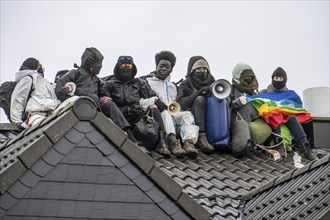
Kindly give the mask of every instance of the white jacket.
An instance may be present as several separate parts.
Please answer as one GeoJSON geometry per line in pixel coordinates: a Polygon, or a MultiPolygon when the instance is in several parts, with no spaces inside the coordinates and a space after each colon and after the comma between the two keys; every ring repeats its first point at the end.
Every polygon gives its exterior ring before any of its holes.
{"type": "MultiPolygon", "coordinates": [[[[190,111],[181,111],[172,117],[166,109],[161,114],[162,118],[164,122],[165,129],[167,134],[173,133],[175,134],[179,131],[182,141],[184,142],[189,139],[196,143],[198,137],[199,127],[195,125],[194,117],[190,111]]],[[[171,77],[169,75],[165,80],[161,80],[156,77],[147,78],[148,83],[153,91],[154,91],[159,99],[166,104],[173,103],[171,102],[176,102],[177,92],[177,88],[175,84],[170,81],[171,77]]]]}
{"type": "Polygon", "coordinates": [[[23,112],[27,112],[31,113],[36,112],[46,112],[55,110],[60,103],[60,102],[57,98],[52,85],[48,80],[42,77],[34,70],[21,70],[16,73],[15,77],[15,81],[18,82],[12,94],[11,103],[11,111],[10,116],[13,123],[22,122],[22,118],[23,112]],[[24,77],[28,75],[32,76],[33,80],[33,84],[31,96],[30,98],[28,97],[31,86],[31,77],[24,77]]]}

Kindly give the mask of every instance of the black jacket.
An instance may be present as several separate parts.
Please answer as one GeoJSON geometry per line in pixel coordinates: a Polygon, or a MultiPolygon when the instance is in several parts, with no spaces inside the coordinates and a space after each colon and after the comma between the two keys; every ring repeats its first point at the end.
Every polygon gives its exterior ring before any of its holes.
{"type": "Polygon", "coordinates": [[[105,95],[103,88],[103,84],[97,75],[92,74],[87,72],[85,69],[81,68],[77,69],[74,69],[60,78],[58,80],[56,84],[55,92],[59,100],[63,101],[69,98],[70,98],[70,96],[66,94],[61,92],[61,88],[68,82],[74,82],[76,85],[76,90],[74,94],[78,96],[87,96],[93,99],[94,102],[97,103],[99,98],[105,95]]]}

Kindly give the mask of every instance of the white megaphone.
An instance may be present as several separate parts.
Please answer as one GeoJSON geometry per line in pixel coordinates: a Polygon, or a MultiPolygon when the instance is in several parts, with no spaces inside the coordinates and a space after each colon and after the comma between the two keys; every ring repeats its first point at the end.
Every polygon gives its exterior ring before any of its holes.
{"type": "Polygon", "coordinates": [[[168,108],[168,113],[169,111],[170,115],[176,115],[179,111],[180,113],[181,108],[179,104],[180,103],[174,102],[169,103],[167,104],[168,108]]]}
{"type": "Polygon", "coordinates": [[[226,99],[231,93],[231,85],[227,80],[223,79],[220,79],[211,84],[211,93],[218,99],[223,100],[221,99],[226,99]]]}

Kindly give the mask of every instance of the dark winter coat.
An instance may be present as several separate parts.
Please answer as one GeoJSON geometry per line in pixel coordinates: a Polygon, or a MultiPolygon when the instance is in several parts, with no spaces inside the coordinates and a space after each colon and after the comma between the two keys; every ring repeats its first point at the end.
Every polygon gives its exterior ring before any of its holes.
{"type": "MultiPolygon", "coordinates": [[[[180,104],[182,110],[189,110],[192,106],[197,96],[202,95],[203,90],[202,92],[201,88],[196,88],[193,83],[192,80],[191,74],[191,70],[195,62],[200,59],[205,59],[201,56],[195,56],[190,59],[188,65],[186,79],[182,81],[178,88],[177,102],[180,104]]],[[[207,80],[207,84],[203,86],[208,86],[212,84],[215,80],[213,76],[209,72],[209,79],[207,80]]]]}
{"type": "Polygon", "coordinates": [[[109,77],[110,79],[104,83],[104,87],[105,95],[112,98],[112,101],[115,102],[127,120],[131,122],[137,117],[139,117],[144,111],[140,104],[140,99],[146,99],[151,97],[156,96],[155,92],[152,90],[146,81],[139,78],[134,78],[136,72],[133,73],[132,79],[126,82],[118,79],[117,68],[115,67],[114,73],[114,77],[109,77]]]}
{"type": "Polygon", "coordinates": [[[98,103],[99,98],[103,96],[104,95],[103,84],[97,75],[89,73],[84,69],[82,68],[78,68],[80,69],[74,69],[69,72],[57,80],[55,91],[57,96],[59,100],[63,101],[71,97],[71,96],[61,92],[61,88],[67,83],[70,82],[74,82],[76,85],[76,90],[73,95],[82,96],[87,96],[91,98],[92,98],[95,103],[98,103]]]}

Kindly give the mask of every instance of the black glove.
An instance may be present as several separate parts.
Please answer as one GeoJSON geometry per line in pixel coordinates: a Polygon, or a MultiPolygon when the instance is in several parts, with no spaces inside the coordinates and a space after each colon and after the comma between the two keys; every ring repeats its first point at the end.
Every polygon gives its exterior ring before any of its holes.
{"type": "Polygon", "coordinates": [[[155,104],[159,110],[161,112],[167,109],[167,105],[159,99],[157,99],[155,103],[155,104]]]}
{"type": "Polygon", "coordinates": [[[210,95],[211,91],[211,87],[209,86],[204,86],[206,87],[202,87],[200,91],[201,93],[201,95],[206,96],[210,95]]]}

